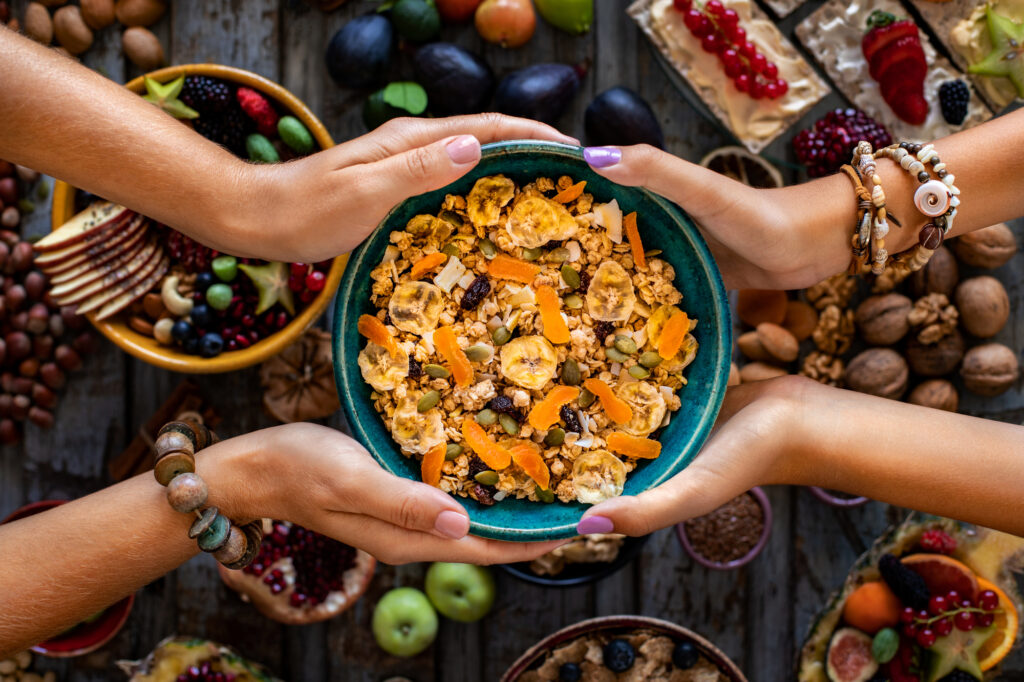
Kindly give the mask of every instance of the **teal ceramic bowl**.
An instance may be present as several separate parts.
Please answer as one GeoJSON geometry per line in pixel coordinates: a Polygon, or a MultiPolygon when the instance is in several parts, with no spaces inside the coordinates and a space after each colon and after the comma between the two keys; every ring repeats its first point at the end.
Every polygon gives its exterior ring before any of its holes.
{"type": "MultiPolygon", "coordinates": [[[[403,456],[371,403],[371,389],[362,379],[356,359],[364,343],[356,328],[359,315],[374,312],[370,300],[370,273],[383,257],[391,231],[400,230],[418,213],[437,214],[446,193],[466,194],[480,177],[502,173],[521,185],[541,176],[556,178],[564,174],[587,182],[587,189],[600,203],[616,199],[624,213],[637,210],[642,238],[647,248],[659,248],[676,270],[676,284],[685,297],[680,307],[700,321],[694,331],[700,347],[695,360],[685,371],[689,384],[680,391],[682,406],[659,436],[663,446],[660,458],[641,463],[628,477],[623,494],[636,495],[660,484],[685,468],[695,457],[710,432],[725,393],[730,364],[731,322],[725,290],[709,249],[690,219],[676,205],[646,190],[618,185],[594,173],[584,161],[581,147],[531,141],[516,141],[484,145],[481,161],[473,171],[447,187],[409,199],[392,210],[377,229],[350,257],[336,298],[333,335],[334,368],[338,391],[353,434],[386,470],[405,479],[420,480],[419,460],[403,456]]],[[[559,503],[546,504],[508,498],[490,507],[457,496],[470,515],[472,535],[508,541],[539,541],[572,537],[586,505],[559,503]]]]}

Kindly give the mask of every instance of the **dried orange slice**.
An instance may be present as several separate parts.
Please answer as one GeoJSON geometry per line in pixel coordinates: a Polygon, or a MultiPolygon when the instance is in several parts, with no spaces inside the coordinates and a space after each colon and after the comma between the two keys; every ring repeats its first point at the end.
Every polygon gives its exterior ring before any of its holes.
{"type": "Polygon", "coordinates": [[[409,273],[412,280],[418,280],[426,274],[445,262],[447,256],[439,252],[435,252],[424,256],[413,265],[409,273]]]}
{"type": "Polygon", "coordinates": [[[664,359],[674,358],[682,347],[690,328],[690,322],[686,314],[680,311],[672,315],[664,325],[658,345],[658,353],[664,359]]]}
{"type": "Polygon", "coordinates": [[[522,441],[510,449],[512,461],[524,470],[531,479],[542,489],[547,490],[550,483],[550,472],[536,445],[529,441],[522,441]]]}
{"type": "Polygon", "coordinates": [[[537,290],[535,295],[539,308],[544,336],[553,343],[558,344],[570,343],[570,334],[567,324],[560,311],[561,301],[554,289],[548,285],[542,285],[537,290]]]}
{"type": "Polygon", "coordinates": [[[565,204],[575,200],[581,196],[586,186],[586,181],[580,181],[556,194],[553,198],[554,201],[565,204]]]}
{"type": "Polygon", "coordinates": [[[362,314],[357,321],[357,329],[360,334],[379,346],[386,348],[393,358],[398,350],[397,341],[384,324],[377,318],[367,314],[362,314]]]}
{"type": "Polygon", "coordinates": [[[444,461],[447,448],[447,443],[443,442],[431,448],[430,448],[424,456],[421,463],[421,477],[423,482],[436,487],[440,481],[442,470],[442,466],[444,461]]]}
{"type": "Polygon", "coordinates": [[[594,378],[589,378],[583,384],[585,388],[596,396],[601,402],[603,408],[610,419],[615,422],[621,424],[630,422],[632,418],[632,409],[629,404],[615,395],[610,386],[600,379],[594,378]]]}
{"type": "Polygon", "coordinates": [[[638,229],[637,222],[637,212],[633,212],[623,217],[623,224],[635,264],[640,268],[646,268],[646,260],[643,246],[638,229]]]}
{"type": "Polygon", "coordinates": [[[979,591],[990,590],[996,593],[999,598],[999,606],[1000,612],[996,613],[994,622],[995,630],[978,652],[979,665],[982,671],[990,670],[1000,663],[1012,650],[1016,640],[1019,622],[1018,614],[1012,601],[1004,591],[986,579],[978,577],[978,583],[979,591]]]}
{"type": "Polygon", "coordinates": [[[491,469],[497,471],[507,468],[511,462],[511,453],[494,441],[478,423],[471,416],[465,418],[462,423],[461,432],[466,442],[476,455],[491,469]]]}
{"type": "Polygon", "coordinates": [[[562,406],[578,398],[580,391],[578,387],[560,385],[553,388],[545,398],[535,404],[528,416],[528,421],[536,430],[547,430],[559,420],[559,412],[562,406]]]}
{"type": "Polygon", "coordinates": [[[607,438],[607,446],[609,450],[618,454],[633,458],[654,459],[660,455],[661,449],[661,442],[652,439],[634,436],[623,432],[613,432],[607,438]]]}
{"type": "Polygon", "coordinates": [[[488,273],[494,277],[504,279],[509,279],[528,284],[532,283],[534,279],[540,271],[540,266],[532,263],[503,254],[499,254],[487,264],[488,273]]]}
{"type": "Polygon", "coordinates": [[[468,386],[474,378],[474,373],[469,359],[458,345],[456,336],[451,326],[444,326],[437,329],[433,335],[433,342],[437,349],[450,365],[450,369],[458,386],[468,386]]]}

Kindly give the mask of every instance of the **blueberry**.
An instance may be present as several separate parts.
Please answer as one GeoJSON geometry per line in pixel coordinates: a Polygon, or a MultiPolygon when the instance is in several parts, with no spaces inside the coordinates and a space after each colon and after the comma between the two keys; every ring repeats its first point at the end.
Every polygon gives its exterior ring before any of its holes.
{"type": "Polygon", "coordinates": [[[201,272],[196,275],[195,279],[194,286],[197,291],[205,291],[216,281],[212,272],[201,272]]]}
{"type": "Polygon", "coordinates": [[[619,673],[626,671],[634,664],[636,655],[633,647],[626,640],[620,639],[614,639],[607,643],[603,649],[603,663],[609,669],[614,672],[619,673]]]}
{"type": "Polygon", "coordinates": [[[213,321],[214,317],[210,306],[204,303],[200,303],[194,305],[190,316],[194,325],[200,328],[208,328],[213,321]]]}
{"type": "Polygon", "coordinates": [[[188,354],[194,355],[198,354],[200,346],[199,338],[193,334],[182,343],[182,349],[188,354]]]}
{"type": "Polygon", "coordinates": [[[673,662],[677,668],[684,670],[692,668],[699,661],[699,653],[697,649],[691,642],[684,641],[677,644],[674,649],[672,655],[673,662]]]}
{"type": "Polygon", "coordinates": [[[188,340],[195,337],[195,331],[193,326],[186,320],[181,319],[175,322],[171,331],[172,338],[177,342],[183,344],[188,340]]]}
{"type": "Polygon", "coordinates": [[[219,355],[222,351],[224,346],[224,342],[221,336],[215,333],[207,333],[200,340],[199,352],[202,357],[207,358],[211,358],[219,355]]]}
{"type": "Polygon", "coordinates": [[[561,665],[559,669],[559,682],[577,682],[582,679],[582,672],[580,666],[577,664],[572,662],[568,662],[561,665]]]}

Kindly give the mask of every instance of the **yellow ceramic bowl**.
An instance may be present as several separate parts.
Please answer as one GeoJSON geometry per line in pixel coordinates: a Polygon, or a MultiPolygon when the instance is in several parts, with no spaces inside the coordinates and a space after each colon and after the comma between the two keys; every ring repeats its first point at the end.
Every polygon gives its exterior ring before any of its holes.
{"type": "MultiPolygon", "coordinates": [[[[238,370],[258,363],[280,352],[294,341],[320,317],[337,288],[348,256],[336,257],[329,271],[324,289],[283,329],[245,349],[224,352],[215,358],[203,358],[182,352],[175,347],[161,345],[153,338],[137,333],[121,320],[97,321],[92,313],[87,316],[101,333],[126,352],[150,364],[174,371],[189,373],[218,373],[238,370]]],[[[213,64],[192,64],[164,68],[146,75],[164,83],[181,75],[204,75],[234,82],[264,93],[301,121],[309,130],[321,148],[326,149],[334,144],[326,128],[303,103],[285,88],[259,75],[237,68],[213,64]]],[[[59,180],[55,185],[52,209],[52,229],[56,229],[74,215],[74,188],[59,180]]],[[[144,78],[138,77],[125,86],[137,94],[144,91],[144,78]]]]}

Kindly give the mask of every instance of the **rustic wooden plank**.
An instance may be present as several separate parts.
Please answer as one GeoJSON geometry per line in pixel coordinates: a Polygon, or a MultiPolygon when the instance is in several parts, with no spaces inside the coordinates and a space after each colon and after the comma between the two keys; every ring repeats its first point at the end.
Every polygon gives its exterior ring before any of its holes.
{"type": "Polygon", "coordinates": [[[278,80],[279,21],[277,0],[209,0],[202,3],[201,10],[190,3],[172,3],[171,8],[171,34],[174,39],[167,52],[171,63],[187,63],[210,62],[234,66],[256,72],[274,81],[278,80]]]}

